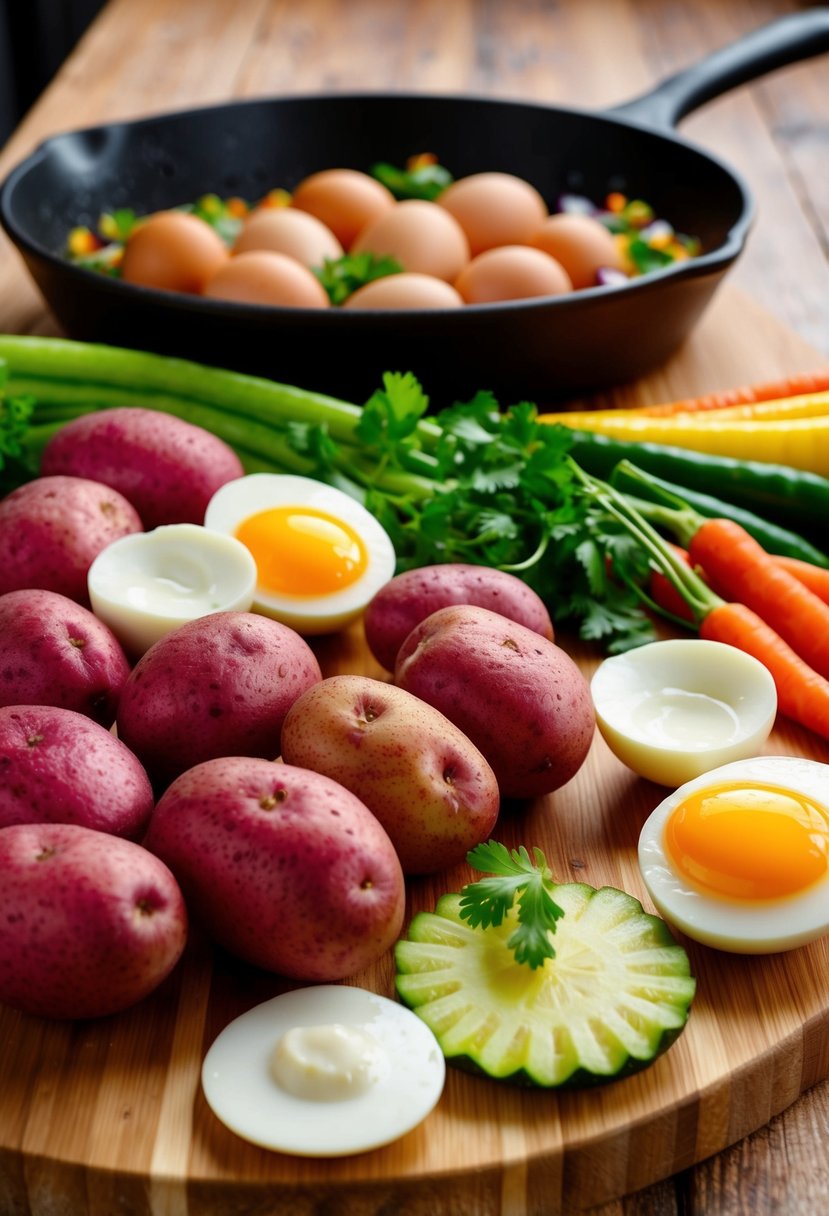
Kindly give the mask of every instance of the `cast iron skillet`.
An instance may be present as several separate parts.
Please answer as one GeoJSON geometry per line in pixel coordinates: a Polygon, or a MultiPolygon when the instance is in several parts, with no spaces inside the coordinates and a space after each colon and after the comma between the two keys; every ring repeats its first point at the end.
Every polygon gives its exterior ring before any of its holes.
{"type": "Polygon", "coordinates": [[[193,358],[360,400],[375,389],[384,370],[413,370],[436,401],[469,398],[478,388],[492,389],[504,403],[529,398],[541,402],[634,379],[666,358],[681,343],[744,246],[754,206],[744,181],[720,161],[676,135],[675,127],[687,113],[727,90],[780,66],[829,49],[829,7],[786,16],[713,53],[639,98],[603,113],[476,97],[391,94],[302,96],[238,102],[58,135],[48,140],[10,174],[0,192],[0,218],[61,325],[71,337],[127,345],[193,358]],[[565,190],[601,199],[613,188],[647,200],[679,229],[702,239],[702,256],[622,286],[591,289],[570,296],[436,311],[353,311],[274,309],[211,301],[141,288],[71,266],[60,256],[68,230],[77,223],[95,223],[101,211],[127,205],[141,213],[188,201],[208,191],[257,199],[277,184],[291,189],[306,173],[342,164],[367,170],[378,159],[398,163],[418,151],[432,151],[457,176],[493,168],[529,178],[551,203],[565,190]]]}

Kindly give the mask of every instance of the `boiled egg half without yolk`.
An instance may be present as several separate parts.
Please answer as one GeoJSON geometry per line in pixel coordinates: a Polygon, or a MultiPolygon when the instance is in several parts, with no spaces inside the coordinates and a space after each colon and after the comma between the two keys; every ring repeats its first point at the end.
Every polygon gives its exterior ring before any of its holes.
{"type": "Polygon", "coordinates": [[[205,515],[206,528],[234,536],[251,551],[258,571],[252,610],[280,621],[304,635],[329,633],[342,629],[361,614],[376,592],[393,576],[396,561],[391,539],[379,523],[362,505],[342,491],[313,479],[292,475],[254,473],[224,484],[211,499],[205,515]]]}
{"type": "Polygon", "coordinates": [[[829,933],[829,765],[797,756],[762,756],[728,763],[684,784],[659,804],[643,826],[639,841],[639,863],[646,888],[661,915],[687,936],[709,946],[736,953],[763,954],[793,949],[829,933]]]}
{"type": "Polygon", "coordinates": [[[367,990],[347,985],[322,985],[288,991],[245,1012],[225,1027],[208,1050],[201,1069],[204,1095],[214,1114],[235,1134],[265,1148],[301,1156],[332,1157],[363,1152],[390,1143],[409,1132],[429,1115],[441,1096],[445,1079],[445,1060],[433,1033],[417,1015],[401,1004],[367,990]]]}

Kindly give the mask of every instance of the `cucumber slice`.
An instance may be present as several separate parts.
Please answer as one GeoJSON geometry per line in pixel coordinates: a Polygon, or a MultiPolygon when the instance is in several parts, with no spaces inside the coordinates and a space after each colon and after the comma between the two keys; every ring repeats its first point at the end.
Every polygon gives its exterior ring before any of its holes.
{"type": "Polygon", "coordinates": [[[518,924],[514,908],[498,927],[474,928],[460,918],[460,894],[441,896],[434,913],[419,912],[395,948],[396,985],[399,996],[433,1031],[449,1063],[500,1079],[542,1087],[575,1087],[607,1082],[644,1068],[671,1045],[686,1024],[695,987],[687,955],[661,919],[645,912],[636,898],[612,887],[597,889],[581,883],[556,885],[554,899],[564,912],[553,938],[556,956],[535,969],[517,962],[506,942],[518,924]]]}

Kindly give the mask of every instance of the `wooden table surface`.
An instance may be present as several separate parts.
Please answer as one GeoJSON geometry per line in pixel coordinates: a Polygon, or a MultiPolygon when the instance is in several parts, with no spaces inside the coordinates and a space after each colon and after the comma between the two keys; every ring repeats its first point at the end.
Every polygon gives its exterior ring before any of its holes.
{"type": "MultiPolygon", "coordinates": [[[[716,47],[776,16],[809,6],[777,0],[603,0],[273,0],[111,0],[66,65],[0,153],[0,177],[47,135],[73,127],[239,97],[359,88],[485,93],[597,109],[623,101],[716,47]]],[[[682,132],[741,172],[756,196],[759,214],[747,250],[728,278],[745,295],[747,310],[759,305],[816,351],[829,356],[829,180],[825,154],[829,132],[829,60],[826,56],[781,71],[709,104],[682,124],[682,132]]],[[[812,1089],[761,1132],[683,1174],[595,1210],[593,1216],[768,1216],[781,1213],[809,1216],[829,1209],[829,1082],[812,1089]]],[[[0,238],[0,331],[51,333],[59,331],[8,242],[0,238]]],[[[698,389],[723,387],[714,364],[698,389]]],[[[746,357],[744,378],[763,377],[746,357]]]]}

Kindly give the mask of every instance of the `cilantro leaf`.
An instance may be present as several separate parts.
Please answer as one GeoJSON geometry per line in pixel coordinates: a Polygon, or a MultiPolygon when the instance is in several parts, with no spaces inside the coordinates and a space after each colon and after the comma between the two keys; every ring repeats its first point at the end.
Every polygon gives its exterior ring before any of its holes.
{"type": "Polygon", "coordinates": [[[563,913],[553,896],[555,884],[541,849],[534,848],[532,859],[524,845],[512,851],[494,840],[479,845],[468,853],[467,860],[476,868],[492,875],[464,886],[460,901],[460,916],[474,927],[487,928],[500,926],[514,907],[517,912],[518,926],[507,942],[517,961],[535,969],[556,956],[551,938],[563,913]]]}
{"type": "Polygon", "coordinates": [[[325,258],[322,267],[313,267],[313,272],[326,291],[332,304],[339,306],[360,287],[379,278],[401,272],[403,268],[396,260],[390,257],[379,257],[370,252],[346,254],[337,259],[325,258]]]}
{"type": "Polygon", "coordinates": [[[394,446],[413,434],[418,422],[428,409],[429,399],[412,373],[386,372],[383,377],[383,389],[375,392],[364,405],[362,415],[356,427],[356,438],[371,447],[383,446],[385,457],[395,456],[394,446]]]}
{"type": "Polygon", "coordinates": [[[430,158],[420,158],[414,157],[404,169],[385,162],[375,163],[370,170],[371,175],[384,184],[397,199],[419,199],[433,202],[453,181],[452,175],[446,168],[430,158]]]}

